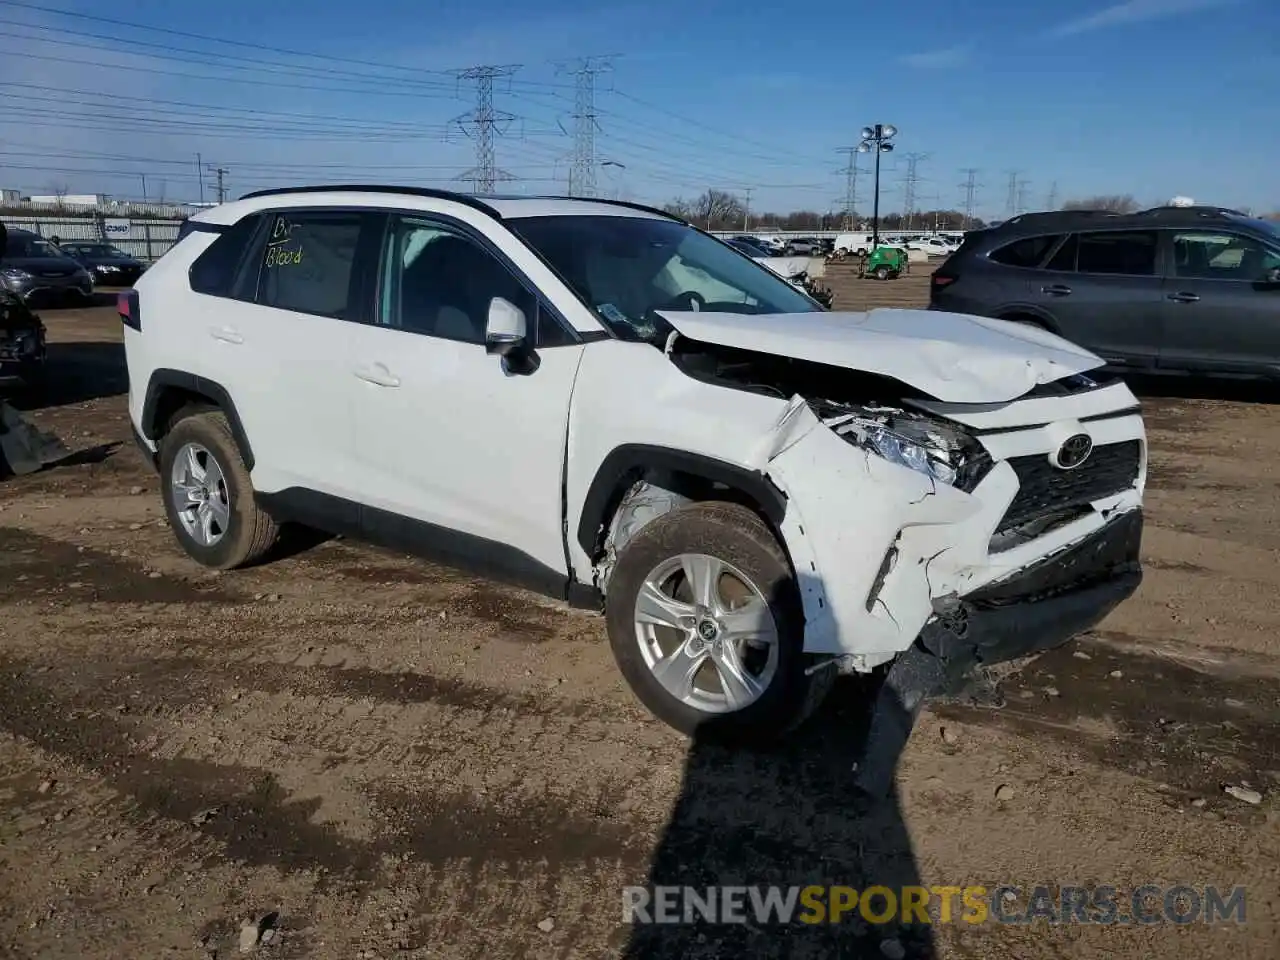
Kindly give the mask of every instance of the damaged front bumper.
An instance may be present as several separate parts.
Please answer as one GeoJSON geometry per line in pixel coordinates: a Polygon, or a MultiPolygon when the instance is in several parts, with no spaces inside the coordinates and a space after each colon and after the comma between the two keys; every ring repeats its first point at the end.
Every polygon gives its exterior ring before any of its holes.
{"type": "MultiPolygon", "coordinates": [[[[1055,646],[1096,623],[1138,587],[1142,492],[1145,482],[1145,432],[1131,393],[1122,385],[1074,397],[1066,396],[1002,404],[998,430],[970,429],[991,459],[980,480],[966,490],[888,460],[842,436],[805,401],[796,397],[755,460],[788,499],[780,529],[796,574],[806,618],[805,652],[835,659],[842,671],[866,672],[892,660],[921,640],[942,656],[988,663],[1055,646]],[[1051,460],[1064,441],[1082,431],[1090,436],[1097,453],[1086,469],[1054,468],[1051,460]]],[[[950,422],[961,424],[970,411],[960,411],[950,422]]]]}
{"type": "Polygon", "coordinates": [[[955,667],[957,674],[972,666],[1003,662],[1057,647],[1096,624],[1137,590],[1143,577],[1139,557],[1143,524],[1142,510],[1133,510],[1116,517],[1088,538],[991,587],[974,592],[926,624],[918,639],[927,650],[955,667]]]}

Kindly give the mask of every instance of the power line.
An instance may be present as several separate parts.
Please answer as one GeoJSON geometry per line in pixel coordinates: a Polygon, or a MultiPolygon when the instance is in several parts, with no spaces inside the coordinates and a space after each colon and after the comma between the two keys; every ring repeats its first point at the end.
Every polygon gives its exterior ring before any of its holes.
{"type": "Polygon", "coordinates": [[[467,135],[474,138],[476,145],[476,165],[456,178],[473,183],[473,193],[492,194],[497,181],[515,179],[512,175],[496,167],[494,137],[504,132],[507,125],[516,118],[513,114],[495,110],[493,98],[494,80],[499,77],[509,77],[519,69],[518,65],[495,66],[489,65],[470,68],[456,72],[459,79],[476,81],[476,107],[468,113],[458,117],[455,121],[467,135]]]}
{"type": "Polygon", "coordinates": [[[595,135],[599,127],[595,105],[596,79],[599,74],[612,70],[612,61],[617,55],[583,57],[571,63],[564,71],[575,77],[574,146],[568,193],[572,197],[595,197],[596,191],[597,159],[595,145],[595,135]]]}

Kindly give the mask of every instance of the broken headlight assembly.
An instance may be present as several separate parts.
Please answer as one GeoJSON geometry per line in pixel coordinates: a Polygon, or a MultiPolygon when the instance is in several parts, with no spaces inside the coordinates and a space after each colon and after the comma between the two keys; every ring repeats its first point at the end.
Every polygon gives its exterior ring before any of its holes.
{"type": "Polygon", "coordinates": [[[936,481],[970,493],[992,467],[992,459],[974,437],[959,426],[937,419],[899,409],[868,406],[824,419],[827,425],[847,441],[890,462],[925,475],[936,481]]]}

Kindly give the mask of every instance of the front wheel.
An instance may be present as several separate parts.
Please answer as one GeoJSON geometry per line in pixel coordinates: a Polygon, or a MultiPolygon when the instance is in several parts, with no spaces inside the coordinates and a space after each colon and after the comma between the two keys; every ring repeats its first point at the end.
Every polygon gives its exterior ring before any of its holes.
{"type": "Polygon", "coordinates": [[[640,700],[660,719],[680,731],[756,743],[777,738],[800,724],[817,708],[835,676],[830,667],[805,675],[813,659],[803,653],[804,620],[796,584],[784,554],[774,535],[752,511],[735,504],[709,501],[680,508],[650,522],[624,547],[610,579],[605,603],[610,644],[621,671],[640,700]]]}

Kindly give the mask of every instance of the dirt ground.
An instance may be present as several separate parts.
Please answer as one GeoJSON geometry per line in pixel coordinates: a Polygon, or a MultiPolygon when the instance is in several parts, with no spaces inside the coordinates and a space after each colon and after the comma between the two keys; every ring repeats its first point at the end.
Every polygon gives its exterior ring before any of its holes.
{"type": "MultiPolygon", "coordinates": [[[[1280,935],[1280,726],[1280,419],[1270,391],[1139,383],[1152,439],[1144,586],[1094,634],[1018,667],[1004,682],[1004,707],[938,702],[926,711],[899,766],[897,798],[878,812],[851,808],[848,789],[865,715],[868,683],[843,680],[818,718],[786,749],[734,753],[686,740],[650,718],[620,682],[598,617],[337,539],[253,570],[216,576],[183,558],[163,522],[157,480],[129,442],[122,349],[112,309],[44,310],[51,331],[55,394],[30,415],[77,451],[72,461],[0,486],[0,957],[45,958],[204,957],[237,955],[246,917],[268,931],[250,951],[277,958],[663,957],[835,956],[1255,958],[1276,957],[1280,935]],[[632,927],[622,923],[621,889],[629,884],[922,884],[931,885],[1213,885],[1248,887],[1245,925],[963,925],[896,931],[859,921],[816,927],[632,927]],[[1258,805],[1225,794],[1226,785],[1261,793],[1258,805]]],[[[923,303],[927,269],[887,284],[829,275],[839,307],[923,303]]]]}

